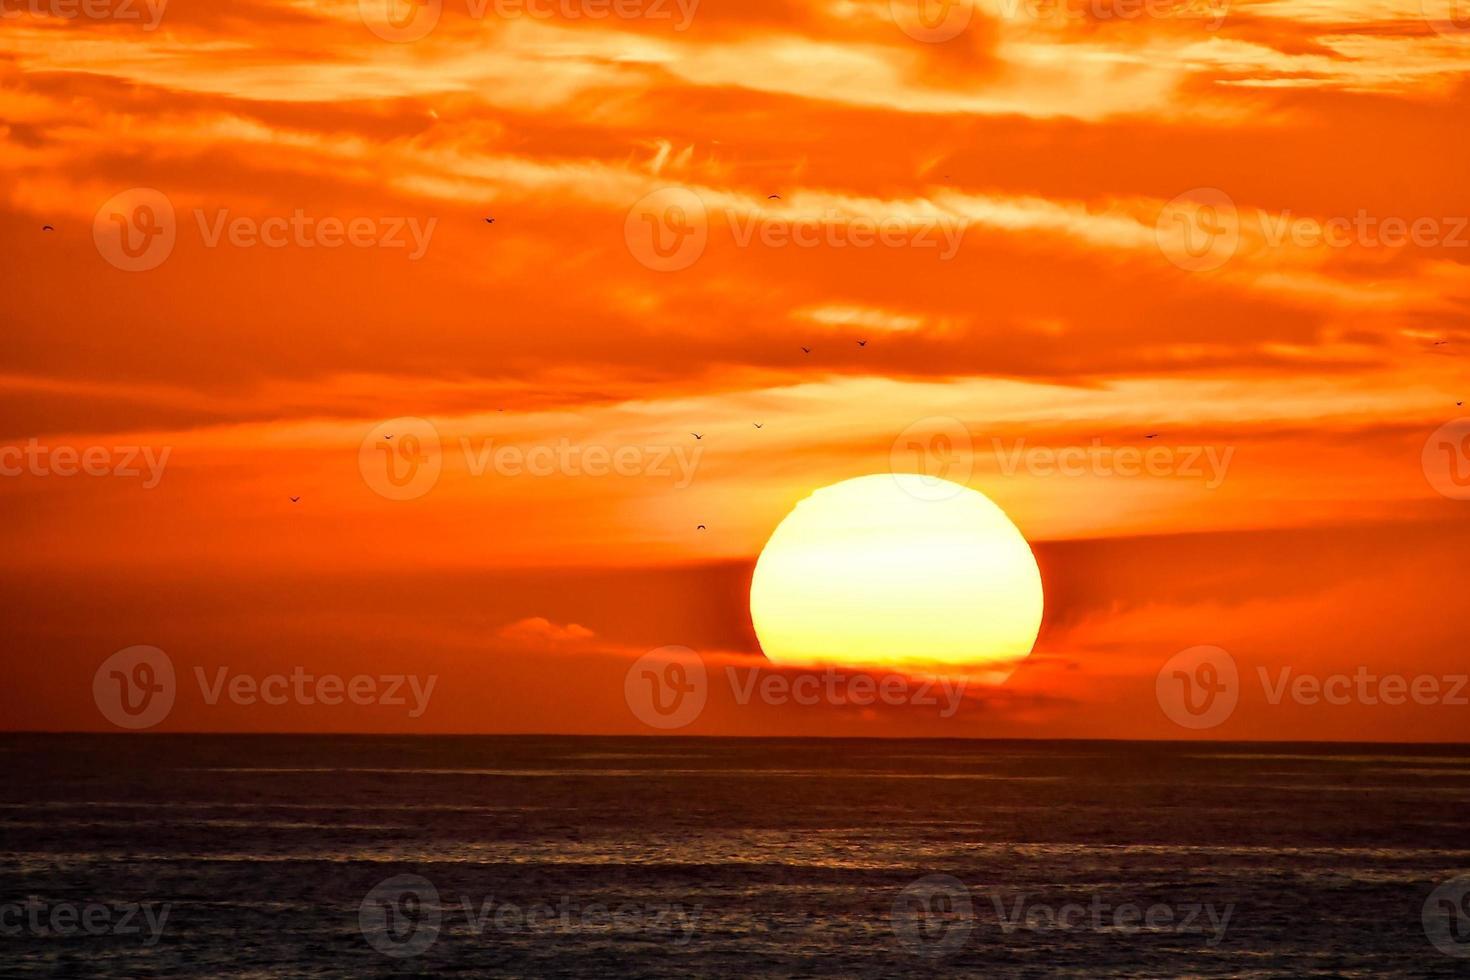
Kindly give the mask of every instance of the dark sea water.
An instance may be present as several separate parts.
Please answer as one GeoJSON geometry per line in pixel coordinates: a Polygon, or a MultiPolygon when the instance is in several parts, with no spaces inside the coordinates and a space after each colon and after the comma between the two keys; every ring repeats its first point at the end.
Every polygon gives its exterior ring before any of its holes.
{"type": "Polygon", "coordinates": [[[1470,784],[1470,747],[501,737],[473,738],[0,735],[0,976],[336,977],[340,976],[737,977],[1052,976],[1103,977],[1470,976],[1470,898],[1470,784]]]}

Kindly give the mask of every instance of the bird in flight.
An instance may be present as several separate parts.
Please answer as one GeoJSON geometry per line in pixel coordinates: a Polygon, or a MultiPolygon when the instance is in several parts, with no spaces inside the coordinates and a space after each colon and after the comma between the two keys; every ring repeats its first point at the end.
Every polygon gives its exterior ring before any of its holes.
{"type": "Polygon", "coordinates": [[[809,355],[812,351],[812,348],[804,346],[802,346],[801,349],[804,353],[809,355]]]}
{"type": "Polygon", "coordinates": [[[1440,346],[1444,345],[1448,343],[1448,341],[1444,339],[1440,339],[1433,342],[1433,346],[1440,346]]]}
{"type": "Polygon", "coordinates": [[[48,224],[42,227],[43,232],[54,232],[54,227],[48,224]]]}
{"type": "Polygon", "coordinates": [[[702,440],[703,435],[699,433],[695,433],[691,432],[691,436],[692,435],[698,440],[702,440]]]}
{"type": "Polygon", "coordinates": [[[781,196],[777,194],[768,195],[768,200],[781,200],[781,196]]]}
{"type": "Polygon", "coordinates": [[[1158,437],[1158,433],[1152,433],[1145,436],[1146,439],[1154,439],[1158,437]]]}
{"type": "Polygon", "coordinates": [[[483,220],[488,224],[494,224],[496,219],[493,217],[487,217],[483,220]]]}
{"type": "Polygon", "coordinates": [[[699,524],[696,529],[701,531],[706,530],[706,526],[703,524],[699,524]]]}
{"type": "Polygon", "coordinates": [[[868,341],[865,339],[857,340],[857,344],[860,348],[866,346],[868,341]]]}
{"type": "Polygon", "coordinates": [[[293,496],[289,498],[293,504],[299,502],[300,498],[299,496],[293,496]]]}
{"type": "Polygon", "coordinates": [[[392,434],[385,434],[384,437],[385,440],[390,440],[393,438],[392,434]]]}
{"type": "Polygon", "coordinates": [[[754,427],[758,429],[764,428],[763,427],[763,423],[753,423],[754,427]]]}

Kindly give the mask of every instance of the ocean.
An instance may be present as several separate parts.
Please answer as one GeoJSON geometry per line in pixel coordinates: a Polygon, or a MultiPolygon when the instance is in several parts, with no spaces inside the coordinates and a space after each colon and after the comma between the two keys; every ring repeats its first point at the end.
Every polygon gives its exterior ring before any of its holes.
{"type": "Polygon", "coordinates": [[[0,975],[7,977],[335,977],[374,976],[641,977],[1241,977],[1470,976],[1470,748],[1455,746],[697,738],[58,735],[0,735],[0,975]]]}

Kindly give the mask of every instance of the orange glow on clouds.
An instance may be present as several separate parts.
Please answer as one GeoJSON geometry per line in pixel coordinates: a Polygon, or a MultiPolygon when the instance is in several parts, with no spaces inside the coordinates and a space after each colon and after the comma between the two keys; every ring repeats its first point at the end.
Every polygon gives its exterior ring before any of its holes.
{"type": "MultiPolygon", "coordinates": [[[[433,707],[412,724],[380,712],[207,709],[182,698],[163,728],[487,731],[644,731],[620,694],[628,662],[668,644],[747,664],[759,653],[746,602],[757,555],[785,516],[816,489],[864,475],[917,471],[980,491],[1026,531],[1048,589],[1037,650],[979,712],[940,722],[911,714],[733,705],[711,696],[699,733],[1182,736],[1154,701],[1156,671],[1175,652],[1204,644],[1231,650],[1248,680],[1257,665],[1452,673],[1451,582],[1465,526],[1470,460],[1448,429],[1469,393],[1470,193],[1463,178],[1470,30],[1451,5],[1399,0],[953,3],[939,22],[900,2],[636,2],[590,17],[591,0],[538,5],[156,1],[108,16],[66,16],[45,3],[8,6],[0,41],[0,220],[6,348],[0,376],[0,489],[15,676],[4,693],[7,726],[105,729],[88,694],[93,670],[115,650],[149,644],[190,666],[264,672],[318,665],[438,672],[433,707]]],[[[1218,737],[1464,738],[1464,721],[1444,706],[1262,707],[1246,699],[1218,737]]]]}

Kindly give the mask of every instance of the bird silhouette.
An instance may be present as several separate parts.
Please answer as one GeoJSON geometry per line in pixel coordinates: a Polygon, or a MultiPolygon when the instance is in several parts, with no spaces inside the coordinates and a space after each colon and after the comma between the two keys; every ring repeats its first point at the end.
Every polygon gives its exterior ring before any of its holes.
{"type": "Polygon", "coordinates": [[[777,194],[768,195],[768,200],[781,200],[781,196],[777,194]]]}
{"type": "Polygon", "coordinates": [[[698,524],[696,529],[701,531],[706,530],[706,526],[702,524],[698,524]]]}
{"type": "Polygon", "coordinates": [[[1152,433],[1145,436],[1146,439],[1154,439],[1158,437],[1158,433],[1152,433]]]}
{"type": "Polygon", "coordinates": [[[42,227],[43,232],[54,232],[54,227],[48,224],[42,227]]]}
{"type": "Polygon", "coordinates": [[[866,347],[868,340],[862,339],[857,341],[857,345],[860,347],[866,347]]]}
{"type": "Polygon", "coordinates": [[[385,440],[390,440],[394,437],[393,436],[392,434],[385,434],[384,437],[385,440]]]}
{"type": "Polygon", "coordinates": [[[804,353],[809,355],[812,351],[812,348],[804,346],[802,346],[801,349],[804,353]]]}
{"type": "Polygon", "coordinates": [[[488,224],[494,224],[496,219],[493,217],[487,217],[483,220],[488,224]]]}
{"type": "Polygon", "coordinates": [[[1433,342],[1433,346],[1440,346],[1448,344],[1448,340],[1442,339],[1433,342]]]}
{"type": "Polygon", "coordinates": [[[690,433],[698,440],[702,440],[703,435],[699,433],[690,433]]]}
{"type": "Polygon", "coordinates": [[[299,496],[291,496],[290,500],[293,504],[299,502],[300,498],[299,496]]]}
{"type": "Polygon", "coordinates": [[[758,429],[759,429],[763,428],[763,424],[761,423],[753,423],[754,427],[758,429]]]}

